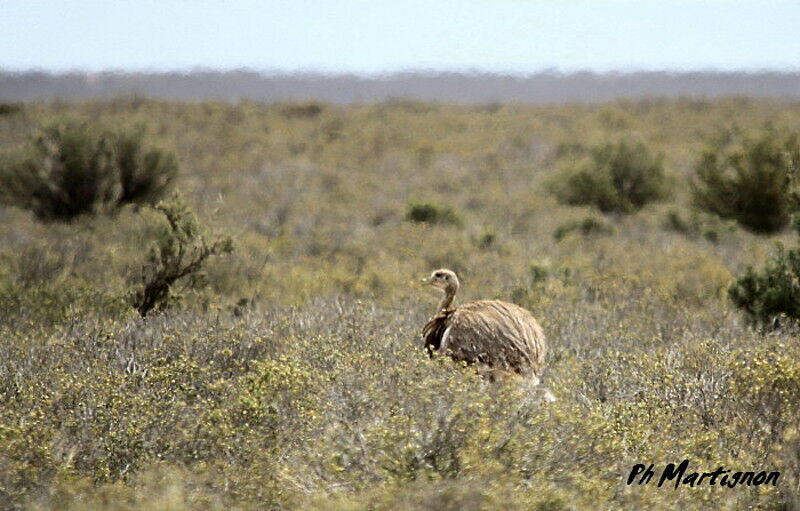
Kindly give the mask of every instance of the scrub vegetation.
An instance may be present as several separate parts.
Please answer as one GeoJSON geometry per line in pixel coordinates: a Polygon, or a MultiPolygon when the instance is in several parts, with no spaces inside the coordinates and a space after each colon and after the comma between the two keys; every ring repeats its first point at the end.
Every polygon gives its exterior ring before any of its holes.
{"type": "Polygon", "coordinates": [[[140,127],[126,131],[102,131],[91,123],[68,120],[44,126],[31,136],[28,147],[15,153],[7,154],[0,164],[0,183],[3,201],[33,211],[39,219],[47,221],[70,221],[82,214],[114,213],[127,204],[151,204],[158,200],[175,177],[177,166],[174,156],[161,150],[148,147],[144,141],[144,129],[140,127]]]}
{"type": "Polygon", "coordinates": [[[749,99],[624,101],[593,105],[528,106],[516,104],[466,106],[399,101],[371,105],[182,103],[133,98],[91,102],[17,103],[0,117],[2,153],[0,223],[0,509],[134,510],[231,509],[774,509],[800,509],[800,329],[797,325],[797,235],[786,226],[795,208],[792,195],[773,195],[793,187],[792,134],[800,132],[800,103],[749,99]],[[494,297],[530,308],[546,332],[551,353],[542,381],[558,401],[542,405],[515,385],[490,385],[446,357],[427,357],[419,337],[439,298],[418,282],[439,266],[454,269],[462,280],[462,301],[494,297]],[[146,133],[129,144],[133,173],[160,191],[125,202],[117,184],[111,200],[86,201],[69,220],[29,200],[37,189],[67,190],[75,184],[52,159],[52,144],[38,145],[43,127],[50,140],[73,140],[90,163],[101,133],[137,133],[146,133]],[[634,464],[680,463],[684,458],[701,471],[781,471],[777,486],[672,488],[624,484],[634,464]],[[744,184],[774,210],[725,201],[719,190],[744,184]],[[741,132],[737,147],[708,153],[723,129],[741,132]],[[143,312],[147,283],[161,280],[168,290],[143,312]],[[168,183],[182,193],[153,208],[168,183]],[[148,166],[150,150],[162,155],[163,168],[148,166]]]}
{"type": "MultiPolygon", "coordinates": [[[[568,158],[567,168],[553,180],[553,189],[557,197],[566,204],[593,206],[604,212],[630,213],[640,209],[649,203],[667,198],[670,193],[664,176],[663,156],[652,156],[644,143],[623,140],[617,143],[608,143],[590,148],[586,158],[568,158]]],[[[577,145],[576,157],[583,151],[581,146],[577,145]]]]}
{"type": "Polygon", "coordinates": [[[756,232],[777,232],[789,224],[791,213],[798,209],[800,186],[800,141],[796,133],[784,134],[773,128],[765,131],[757,139],[732,132],[724,134],[705,150],[697,167],[697,178],[693,184],[693,194],[695,202],[699,207],[724,218],[734,219],[743,226],[756,232]]]}

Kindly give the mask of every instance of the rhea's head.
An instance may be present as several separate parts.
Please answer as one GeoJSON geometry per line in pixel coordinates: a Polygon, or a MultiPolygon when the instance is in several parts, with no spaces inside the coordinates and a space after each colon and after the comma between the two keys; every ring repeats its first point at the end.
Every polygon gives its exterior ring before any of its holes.
{"type": "Polygon", "coordinates": [[[451,293],[455,293],[459,286],[459,281],[456,274],[452,270],[446,269],[440,269],[433,271],[429,277],[422,279],[422,282],[442,290],[449,294],[451,293]]]}

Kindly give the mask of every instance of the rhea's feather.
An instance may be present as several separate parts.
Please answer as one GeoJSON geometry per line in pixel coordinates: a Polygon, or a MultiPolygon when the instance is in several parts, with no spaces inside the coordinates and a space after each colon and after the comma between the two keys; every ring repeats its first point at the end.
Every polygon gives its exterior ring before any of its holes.
{"type": "Polygon", "coordinates": [[[457,361],[486,366],[496,370],[512,372],[537,382],[544,368],[547,347],[543,330],[529,311],[513,304],[497,300],[482,300],[471,302],[455,308],[450,307],[459,285],[457,277],[451,270],[442,269],[435,272],[425,281],[444,290],[445,296],[436,314],[423,328],[424,345],[429,354],[441,350],[457,361]],[[443,339],[446,334],[447,338],[443,347],[443,339]]]}

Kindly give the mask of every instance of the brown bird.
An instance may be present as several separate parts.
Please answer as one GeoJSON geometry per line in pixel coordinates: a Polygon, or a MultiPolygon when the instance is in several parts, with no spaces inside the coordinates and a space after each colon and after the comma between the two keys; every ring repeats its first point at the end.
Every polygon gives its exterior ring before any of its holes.
{"type": "Polygon", "coordinates": [[[516,373],[530,380],[531,385],[537,385],[545,364],[546,344],[543,330],[529,311],[513,304],[497,300],[479,300],[456,307],[452,307],[455,295],[459,288],[459,280],[453,271],[446,269],[438,269],[422,281],[444,291],[444,297],[438,306],[436,314],[428,321],[423,330],[424,345],[430,356],[435,351],[446,353],[455,360],[488,368],[489,379],[494,380],[499,373],[516,373]]]}

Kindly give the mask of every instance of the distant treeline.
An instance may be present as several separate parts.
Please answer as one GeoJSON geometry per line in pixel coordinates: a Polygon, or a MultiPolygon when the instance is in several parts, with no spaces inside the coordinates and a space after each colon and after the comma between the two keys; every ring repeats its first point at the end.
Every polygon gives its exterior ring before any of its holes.
{"type": "Polygon", "coordinates": [[[800,72],[620,72],[598,73],[590,72],[564,73],[547,71],[525,76],[439,72],[411,72],[372,76],[321,74],[317,73],[265,74],[249,71],[194,71],[186,73],[128,73],[118,72],[86,73],[0,72],[0,101],[23,101],[45,99],[79,100],[134,95],[164,99],[189,100],[231,100],[278,101],[315,99],[337,103],[372,102],[393,99],[410,99],[480,103],[511,101],[535,103],[594,102],[623,98],[658,97],[712,97],[732,95],[800,99],[800,72]]]}

